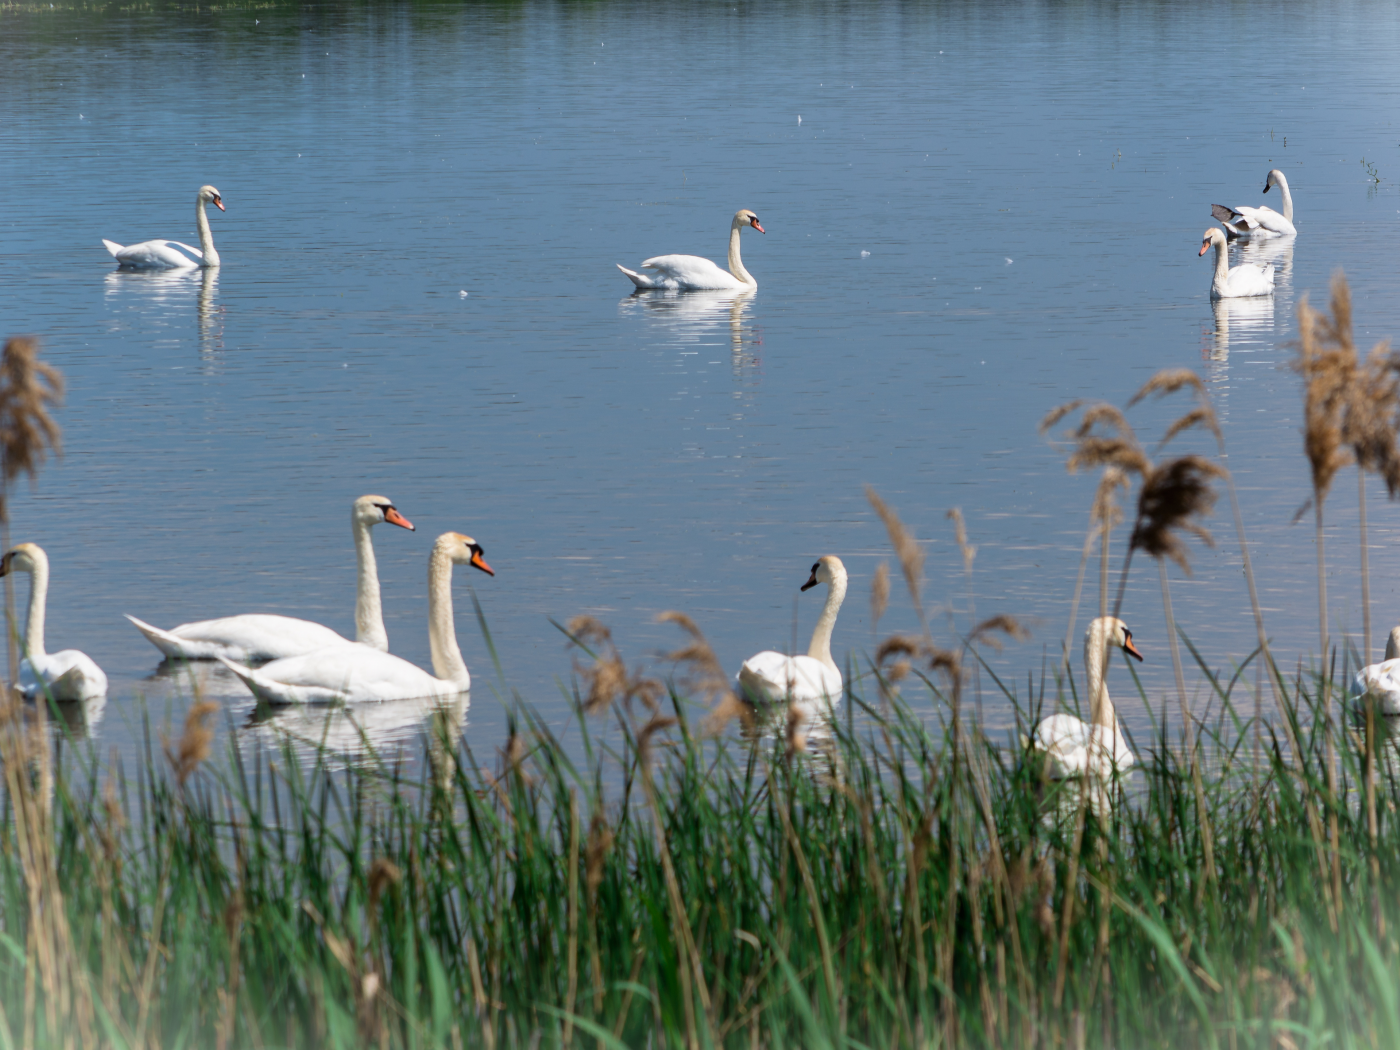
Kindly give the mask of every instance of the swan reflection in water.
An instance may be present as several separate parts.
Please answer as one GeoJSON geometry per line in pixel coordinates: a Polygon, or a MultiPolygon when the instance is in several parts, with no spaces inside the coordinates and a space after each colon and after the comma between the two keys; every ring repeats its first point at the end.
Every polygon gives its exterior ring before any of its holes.
{"type": "Polygon", "coordinates": [[[1275,323],[1275,303],[1271,297],[1255,297],[1251,298],[1219,299],[1211,301],[1215,322],[1213,346],[1205,353],[1211,361],[1227,362],[1233,337],[1237,349],[1256,346],[1272,348],[1275,323]]]}
{"type": "Polygon", "coordinates": [[[240,747],[252,745],[275,751],[289,745],[303,761],[330,754],[348,761],[364,758],[390,759],[398,752],[415,750],[421,736],[427,736],[430,757],[436,770],[452,764],[441,761],[454,750],[464,733],[471,695],[465,692],[453,696],[342,705],[311,705],[277,706],[258,704],[238,733],[240,747]]]}
{"type": "Polygon", "coordinates": [[[1295,237],[1280,237],[1255,241],[1237,242],[1238,262],[1264,266],[1271,265],[1275,266],[1275,293],[1282,289],[1290,288],[1295,237]]]}
{"type": "Polygon", "coordinates": [[[47,710],[50,727],[56,734],[65,735],[74,741],[82,741],[92,739],[98,726],[102,720],[108,696],[104,695],[81,701],[56,701],[49,704],[47,710]]]}
{"type": "Polygon", "coordinates": [[[669,330],[673,342],[685,345],[693,344],[710,345],[706,337],[715,335],[727,323],[729,328],[730,348],[736,370],[743,364],[756,362],[756,357],[750,362],[743,361],[745,334],[743,321],[755,295],[753,291],[737,292],[725,290],[683,292],[654,290],[650,291],[639,290],[619,301],[619,312],[625,314],[643,311],[651,323],[660,325],[669,330]]]}
{"type": "Polygon", "coordinates": [[[207,354],[223,349],[223,308],[216,305],[219,267],[159,271],[121,270],[110,271],[104,277],[108,301],[115,301],[120,297],[139,296],[148,304],[177,309],[193,300],[196,307],[200,353],[207,354]]]}

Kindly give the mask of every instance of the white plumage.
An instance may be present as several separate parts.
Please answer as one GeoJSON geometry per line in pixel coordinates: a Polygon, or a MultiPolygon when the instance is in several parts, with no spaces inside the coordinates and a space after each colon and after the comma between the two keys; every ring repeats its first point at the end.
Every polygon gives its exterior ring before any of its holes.
{"type": "Polygon", "coordinates": [[[222,211],[226,210],[223,205],[219,191],[214,186],[206,185],[198,190],[196,206],[197,225],[201,247],[196,248],[178,241],[156,239],[125,246],[104,238],[103,243],[122,269],[175,269],[197,267],[219,267],[220,259],[215,249],[205,209],[205,203],[212,203],[222,211]]]}
{"type": "Polygon", "coordinates": [[[774,651],[763,651],[744,661],[737,677],[739,692],[753,703],[788,702],[809,707],[814,714],[839,701],[843,686],[842,674],[831,656],[830,641],[836,619],[847,589],[847,574],[839,557],[827,555],[813,565],[808,581],[800,589],[805,591],[823,582],[829,586],[828,596],[814,630],[807,655],[788,656],[774,651]]]}
{"type": "MultiPolygon", "coordinates": [[[[199,660],[224,658],[247,663],[287,658],[350,642],[336,631],[312,621],[275,614],[244,614],[184,624],[168,630],[158,628],[127,614],[128,618],[167,659],[199,660]]],[[[388,650],[387,634],[383,622],[379,582],[370,529],[383,521],[413,531],[414,527],[386,497],[366,494],[352,503],[352,528],[357,556],[356,641],[379,650],[388,650]]]]}
{"type": "Polygon", "coordinates": [[[90,657],[77,650],[64,650],[50,654],[45,651],[44,634],[49,565],[46,553],[35,543],[21,543],[6,553],[0,561],[0,577],[17,571],[31,574],[31,590],[27,618],[23,658],[20,662],[18,680],[21,691],[28,699],[46,695],[58,701],[88,701],[105,695],[108,684],[106,675],[90,657]]]}
{"type": "Polygon", "coordinates": [[[1215,267],[1210,294],[1212,299],[1233,298],[1272,295],[1274,288],[1275,269],[1273,265],[1260,266],[1255,264],[1242,263],[1230,269],[1228,263],[1226,238],[1220,229],[1213,227],[1205,231],[1198,256],[1203,256],[1213,246],[1215,250],[1215,267]]]}
{"type": "Polygon", "coordinates": [[[644,274],[617,266],[639,289],[689,290],[751,290],[757,288],[757,282],[743,266],[740,250],[740,229],[746,226],[765,232],[753,211],[742,209],[735,214],[731,227],[728,259],[729,271],[724,270],[708,259],[698,256],[675,254],[649,258],[641,264],[642,268],[653,270],[654,274],[644,274]]]}
{"type": "Polygon", "coordinates": [[[1379,699],[1381,712],[1388,715],[1400,715],[1400,626],[1391,631],[1386,647],[1385,658],[1382,662],[1362,667],[1353,680],[1351,691],[1353,696],[1359,697],[1371,693],[1379,699]]]}
{"type": "Polygon", "coordinates": [[[1278,186],[1282,196],[1283,210],[1282,214],[1266,206],[1257,207],[1212,205],[1212,214],[1223,226],[1229,239],[1255,240],[1278,237],[1291,237],[1296,235],[1296,229],[1293,223],[1293,204],[1289,187],[1285,175],[1275,168],[1268,173],[1264,190],[1266,194],[1272,186],[1278,186]]]}
{"type": "Polygon", "coordinates": [[[1058,714],[1045,718],[1034,727],[1028,744],[1046,756],[1050,778],[1063,779],[1087,775],[1107,779],[1116,770],[1121,773],[1138,761],[1120,728],[1104,681],[1109,648],[1120,648],[1139,660],[1143,660],[1124,622],[1114,617],[1100,617],[1091,622],[1085,638],[1084,654],[1091,718],[1087,723],[1068,714],[1058,714]]]}

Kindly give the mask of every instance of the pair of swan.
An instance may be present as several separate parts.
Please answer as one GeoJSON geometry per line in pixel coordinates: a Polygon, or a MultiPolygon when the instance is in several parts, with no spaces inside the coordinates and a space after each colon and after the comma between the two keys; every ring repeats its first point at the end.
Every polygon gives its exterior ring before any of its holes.
{"type": "Polygon", "coordinates": [[[760,703],[788,701],[803,708],[814,708],[811,714],[818,713],[824,705],[835,703],[841,696],[843,684],[842,675],[831,654],[830,641],[839,610],[847,590],[847,573],[839,557],[829,555],[821,558],[813,565],[808,579],[800,589],[805,592],[821,583],[828,584],[828,594],[821,614],[814,629],[807,655],[790,656],[774,651],[763,651],[744,661],[737,676],[739,691],[749,702],[760,703]]]}
{"type": "Polygon", "coordinates": [[[675,254],[649,258],[641,264],[642,268],[653,270],[655,274],[643,274],[617,265],[638,289],[691,290],[724,290],[739,291],[757,289],[757,282],[743,266],[740,251],[740,230],[746,226],[765,233],[755,213],[747,209],[740,209],[732,219],[728,255],[728,272],[709,260],[696,256],[675,254]]]}
{"type": "MultiPolygon", "coordinates": [[[[179,625],[167,632],[127,614],[128,618],[167,659],[189,660],[225,658],[241,662],[260,662],[295,656],[328,646],[349,644],[348,640],[330,628],[308,620],[273,614],[245,614],[179,625]]],[[[414,532],[414,527],[386,497],[366,494],[353,502],[351,519],[357,562],[356,641],[382,651],[388,651],[387,633],[383,621],[377,566],[370,531],[375,524],[389,523],[414,532]]]]}
{"type": "Polygon", "coordinates": [[[212,203],[222,211],[226,211],[219,191],[211,185],[204,185],[197,192],[196,211],[200,247],[196,248],[178,241],[152,240],[125,246],[104,238],[103,243],[122,269],[151,269],[155,270],[220,266],[220,258],[214,246],[205,207],[206,203],[212,203]]]}
{"type": "Polygon", "coordinates": [[[65,650],[52,654],[46,653],[44,640],[47,591],[49,578],[49,562],[45,551],[34,543],[21,543],[0,557],[0,578],[20,571],[32,576],[24,643],[24,655],[20,663],[18,677],[20,690],[26,698],[32,699],[45,694],[57,701],[89,701],[105,696],[108,684],[106,675],[90,657],[77,650],[65,650]]]}
{"type": "Polygon", "coordinates": [[[1042,720],[1034,728],[1026,745],[1045,756],[1051,779],[1064,779],[1086,776],[1109,780],[1115,771],[1122,772],[1136,763],[1137,759],[1120,727],[1105,682],[1109,652],[1119,648],[1141,662],[1143,658],[1133,643],[1131,633],[1121,619],[1100,616],[1091,622],[1085,636],[1084,658],[1090,702],[1090,719],[1088,723],[1068,714],[1056,714],[1042,720]]]}
{"type": "Polygon", "coordinates": [[[1217,204],[1211,206],[1212,216],[1221,222],[1229,239],[1256,240],[1277,237],[1291,237],[1296,235],[1296,229],[1293,223],[1293,204],[1289,187],[1285,175],[1275,168],[1268,173],[1264,190],[1266,194],[1271,187],[1277,186],[1281,192],[1283,208],[1282,214],[1266,206],[1256,207],[1241,206],[1233,208],[1217,204]]]}

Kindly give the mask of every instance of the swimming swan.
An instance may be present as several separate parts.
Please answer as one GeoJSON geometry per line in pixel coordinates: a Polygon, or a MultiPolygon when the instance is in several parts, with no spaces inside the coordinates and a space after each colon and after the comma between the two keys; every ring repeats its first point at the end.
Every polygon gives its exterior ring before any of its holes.
{"type": "Polygon", "coordinates": [[[1086,682],[1090,700],[1091,721],[1087,723],[1069,714],[1056,714],[1042,720],[1035,727],[1028,742],[1030,746],[1046,755],[1051,779],[1063,779],[1088,775],[1107,778],[1117,769],[1120,773],[1135,764],[1137,760],[1120,728],[1105,683],[1106,666],[1110,647],[1120,648],[1141,662],[1143,658],[1132,642],[1132,636],[1123,621],[1112,617],[1100,617],[1092,621],[1086,633],[1084,647],[1086,682]]]}
{"type": "Polygon", "coordinates": [[[643,274],[617,266],[639,289],[696,290],[709,290],[718,289],[733,290],[756,289],[758,283],[743,266],[740,251],[740,229],[748,225],[762,233],[766,233],[753,212],[743,208],[735,214],[731,227],[728,257],[729,271],[725,271],[708,259],[690,255],[666,255],[646,259],[640,266],[656,271],[655,275],[643,274]]]}
{"type": "Polygon", "coordinates": [[[215,249],[205,209],[205,203],[212,203],[221,210],[225,211],[219,191],[211,185],[205,185],[198,190],[196,208],[200,248],[195,248],[178,241],[152,240],[128,246],[123,246],[104,238],[102,242],[123,269],[171,269],[195,267],[220,267],[220,257],[215,249]]]}
{"type": "Polygon", "coordinates": [[[106,675],[89,656],[77,650],[65,650],[52,654],[46,653],[44,642],[46,602],[50,563],[43,549],[34,543],[20,543],[0,558],[0,578],[15,572],[28,572],[31,576],[31,589],[28,609],[23,658],[19,667],[19,687],[29,699],[45,693],[58,701],[88,701],[105,695],[108,684],[106,675]]]}
{"type": "Polygon", "coordinates": [[[1358,697],[1371,693],[1378,697],[1382,713],[1389,715],[1400,715],[1400,626],[1393,629],[1388,639],[1383,662],[1362,667],[1353,680],[1351,693],[1358,697]]]}
{"type": "MultiPolygon", "coordinates": [[[[225,658],[246,662],[258,662],[294,656],[337,644],[351,644],[344,637],[330,628],[308,620],[273,614],[244,614],[180,625],[166,632],[127,614],[128,618],[166,658],[187,660],[225,658]]],[[[364,495],[352,503],[352,525],[358,565],[357,593],[355,614],[357,642],[387,652],[388,644],[382,613],[379,581],[370,528],[382,521],[414,531],[414,526],[398,512],[390,500],[381,496],[364,495]]]]}
{"type": "Polygon", "coordinates": [[[1216,204],[1211,206],[1212,215],[1223,224],[1227,236],[1232,240],[1239,238],[1248,240],[1295,236],[1297,231],[1293,224],[1293,204],[1286,177],[1279,169],[1269,171],[1264,189],[1266,194],[1272,186],[1279,186],[1282,196],[1283,210],[1282,214],[1266,206],[1256,207],[1243,206],[1234,208],[1216,204]]]}
{"type": "Polygon", "coordinates": [[[220,658],[249,688],[260,701],[278,704],[366,702],[454,696],[470,690],[470,677],[455,636],[451,586],[453,564],[469,564],[491,576],[495,574],[484,560],[482,549],[471,537],[447,532],[438,538],[430,555],[428,577],[429,601],[429,637],[433,675],[398,657],[361,644],[344,644],[273,662],[255,670],[226,659],[220,658]]]}
{"type": "Polygon", "coordinates": [[[1274,266],[1243,263],[1231,269],[1228,264],[1226,238],[1220,229],[1212,227],[1205,232],[1198,256],[1203,256],[1213,246],[1215,250],[1215,269],[1210,294],[1211,299],[1234,298],[1271,295],[1274,289],[1274,266]]]}
{"type": "Polygon", "coordinates": [[[830,640],[839,610],[847,590],[847,574],[840,559],[831,555],[820,558],[813,566],[810,577],[801,587],[804,592],[820,583],[828,583],[829,590],[825,604],[814,630],[807,655],[789,656],[773,651],[760,652],[743,663],[737,677],[740,692],[753,703],[789,701],[805,705],[837,702],[842,694],[842,675],[831,655],[830,640]]]}

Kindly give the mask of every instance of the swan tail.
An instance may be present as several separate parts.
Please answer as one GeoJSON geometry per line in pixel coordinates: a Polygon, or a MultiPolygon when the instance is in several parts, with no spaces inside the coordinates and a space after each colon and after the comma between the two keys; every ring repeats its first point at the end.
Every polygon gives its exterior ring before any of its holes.
{"type": "Polygon", "coordinates": [[[650,288],[654,286],[652,280],[649,276],[638,273],[616,264],[619,270],[631,280],[637,288],[650,288]]]}
{"type": "Polygon", "coordinates": [[[123,614],[167,659],[207,659],[215,654],[211,653],[197,652],[198,644],[192,644],[172,633],[153,626],[129,614],[123,614]]]}
{"type": "Polygon", "coordinates": [[[103,243],[106,248],[114,258],[118,257],[118,253],[122,250],[124,246],[110,240],[104,238],[103,243]]]}
{"type": "Polygon", "coordinates": [[[346,695],[338,690],[314,686],[300,686],[279,682],[253,669],[223,657],[217,658],[244,683],[259,701],[280,705],[340,703],[346,701],[346,695]]]}

